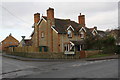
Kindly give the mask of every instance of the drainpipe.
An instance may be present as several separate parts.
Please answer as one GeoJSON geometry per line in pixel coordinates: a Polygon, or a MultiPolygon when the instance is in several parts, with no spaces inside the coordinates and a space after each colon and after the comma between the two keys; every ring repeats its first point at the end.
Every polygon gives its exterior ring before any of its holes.
{"type": "Polygon", "coordinates": [[[63,47],[63,33],[62,36],[62,52],[64,52],[63,47]]]}

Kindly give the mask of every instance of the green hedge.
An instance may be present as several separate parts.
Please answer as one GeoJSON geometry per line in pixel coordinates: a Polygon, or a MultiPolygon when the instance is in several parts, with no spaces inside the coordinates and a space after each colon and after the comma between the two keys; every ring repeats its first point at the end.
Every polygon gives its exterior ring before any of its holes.
{"type": "Polygon", "coordinates": [[[117,45],[115,48],[115,53],[120,54],[120,45],[117,45]]]}

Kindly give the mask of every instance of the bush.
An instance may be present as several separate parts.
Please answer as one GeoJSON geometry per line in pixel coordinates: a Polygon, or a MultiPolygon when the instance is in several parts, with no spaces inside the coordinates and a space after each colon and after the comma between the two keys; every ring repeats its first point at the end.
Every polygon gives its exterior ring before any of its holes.
{"type": "Polygon", "coordinates": [[[118,46],[115,46],[115,51],[114,49],[115,53],[120,54],[120,45],[116,45],[118,46]]]}

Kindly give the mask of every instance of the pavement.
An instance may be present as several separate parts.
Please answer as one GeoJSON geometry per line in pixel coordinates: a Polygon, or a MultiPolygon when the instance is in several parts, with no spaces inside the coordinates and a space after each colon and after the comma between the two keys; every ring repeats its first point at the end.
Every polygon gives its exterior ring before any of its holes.
{"type": "Polygon", "coordinates": [[[108,56],[95,58],[88,58],[85,60],[90,61],[101,60],[114,59],[118,59],[119,58],[118,55],[111,55],[113,56],[108,56]]]}
{"type": "MultiPolygon", "coordinates": [[[[17,56],[9,55],[4,53],[3,55],[2,53],[2,56],[15,59],[25,61],[54,61],[52,60],[57,61],[62,61],[65,60],[63,61],[67,60],[65,61],[69,60],[73,60],[71,61],[76,60],[78,60],[78,59],[46,59],[32,58],[28,58],[17,56]]],[[[87,58],[79,59],[81,60],[91,61],[100,60],[113,59],[118,59],[119,58],[118,55],[111,55],[113,56],[108,56],[95,58],[87,58]]]]}

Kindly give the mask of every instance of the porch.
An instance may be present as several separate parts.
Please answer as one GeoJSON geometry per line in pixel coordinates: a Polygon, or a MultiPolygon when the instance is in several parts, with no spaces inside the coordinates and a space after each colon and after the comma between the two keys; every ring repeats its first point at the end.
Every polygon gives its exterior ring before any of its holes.
{"type": "Polygon", "coordinates": [[[68,43],[64,44],[64,54],[73,54],[71,55],[75,54],[76,51],[82,51],[80,50],[84,49],[85,42],[82,40],[78,41],[71,41],[68,43]]]}

